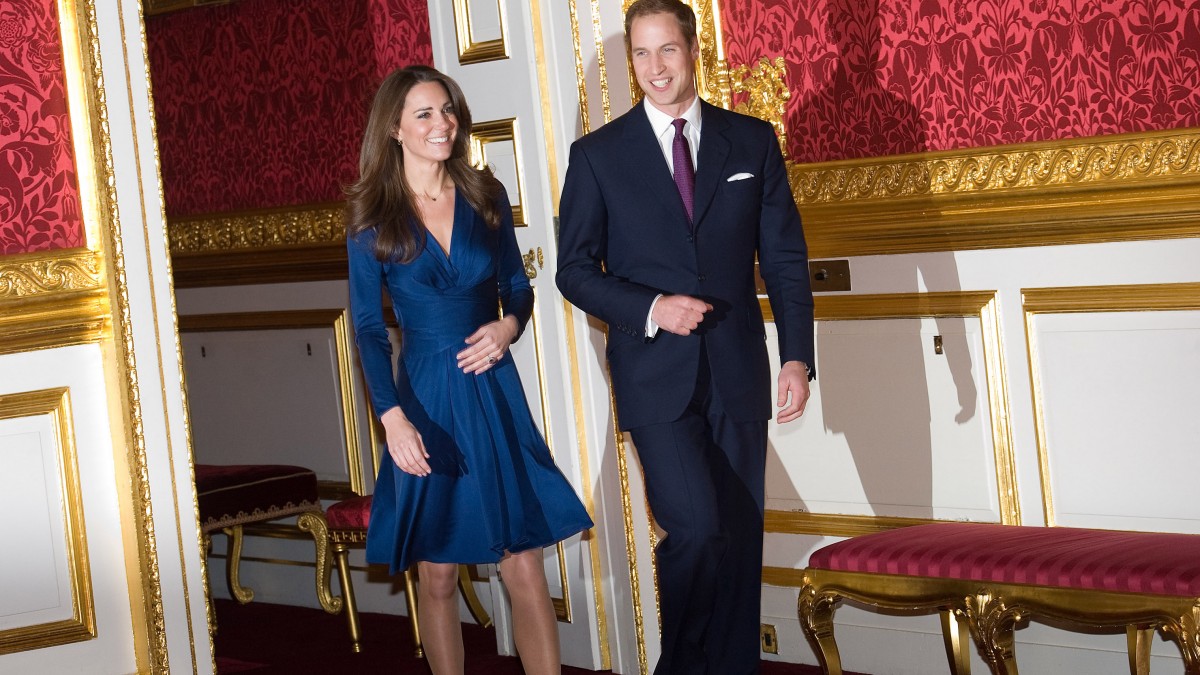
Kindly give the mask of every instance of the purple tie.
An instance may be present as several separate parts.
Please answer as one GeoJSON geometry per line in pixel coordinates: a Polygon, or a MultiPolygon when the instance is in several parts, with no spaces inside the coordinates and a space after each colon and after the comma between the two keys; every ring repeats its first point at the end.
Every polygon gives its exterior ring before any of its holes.
{"type": "Polygon", "coordinates": [[[675,135],[672,147],[672,156],[674,172],[674,181],[677,187],[688,217],[689,225],[693,222],[695,176],[691,153],[687,139],[683,132],[683,128],[686,123],[685,119],[673,119],[672,124],[675,128],[675,135]]]}

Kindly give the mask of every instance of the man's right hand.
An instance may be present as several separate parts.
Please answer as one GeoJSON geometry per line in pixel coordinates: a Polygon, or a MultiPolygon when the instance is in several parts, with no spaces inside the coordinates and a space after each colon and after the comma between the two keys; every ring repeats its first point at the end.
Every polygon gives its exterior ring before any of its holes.
{"type": "Polygon", "coordinates": [[[684,295],[664,295],[657,300],[652,311],[651,318],[660,329],[682,336],[687,336],[703,322],[705,314],[713,309],[712,305],[693,297],[684,295]]]}

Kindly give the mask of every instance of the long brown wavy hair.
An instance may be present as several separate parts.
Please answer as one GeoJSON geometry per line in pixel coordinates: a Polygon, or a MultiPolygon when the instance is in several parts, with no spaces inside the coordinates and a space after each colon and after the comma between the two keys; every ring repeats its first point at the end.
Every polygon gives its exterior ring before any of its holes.
{"type": "Polygon", "coordinates": [[[416,258],[425,245],[426,231],[416,204],[416,197],[404,174],[404,149],[394,139],[408,93],[417,83],[438,82],[445,88],[457,120],[456,136],[450,158],[444,164],[456,188],[492,230],[498,227],[501,218],[496,202],[502,186],[487,168],[479,169],[470,164],[471,114],[461,89],[453,79],[429,66],[413,65],[395,70],[386,77],[375,95],[362,141],[359,164],[359,179],[344,189],[346,195],[345,222],[348,237],[352,238],[373,227],[376,231],[375,254],[380,261],[407,263],[416,258]]]}

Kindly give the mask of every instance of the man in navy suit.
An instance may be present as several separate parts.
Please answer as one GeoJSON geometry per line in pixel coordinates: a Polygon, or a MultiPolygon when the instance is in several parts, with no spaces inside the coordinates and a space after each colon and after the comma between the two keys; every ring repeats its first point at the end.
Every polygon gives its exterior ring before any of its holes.
{"type": "Polygon", "coordinates": [[[626,44],[638,83],[646,94],[640,105],[573,144],[562,197],[558,287],[570,302],[609,325],[607,352],[620,428],[630,432],[641,462],[651,511],[666,534],[656,549],[663,651],[654,673],[737,675],[758,672],[765,466],[771,387],[763,317],[756,294],[754,268],[756,255],[774,314],[782,366],[777,383],[778,422],[790,422],[803,414],[814,369],[813,301],[808,278],[807,249],[776,137],[769,123],[711,106],[697,97],[694,66],[699,53],[694,12],[679,0],[637,0],[626,13],[626,44]]]}

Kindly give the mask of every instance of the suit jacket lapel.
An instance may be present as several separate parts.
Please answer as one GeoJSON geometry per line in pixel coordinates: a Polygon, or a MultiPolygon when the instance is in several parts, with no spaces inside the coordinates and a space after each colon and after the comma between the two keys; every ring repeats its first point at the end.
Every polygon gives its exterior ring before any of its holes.
{"type": "Polygon", "coordinates": [[[695,179],[694,210],[694,230],[699,228],[718,188],[731,147],[727,132],[730,125],[718,109],[702,100],[701,105],[702,120],[700,145],[695,179]]]}
{"type": "Polygon", "coordinates": [[[638,102],[628,115],[628,123],[625,127],[623,135],[627,142],[628,162],[627,166],[645,167],[644,174],[649,195],[647,201],[663,203],[666,209],[681,221],[681,227],[687,228],[687,214],[661,148],[650,124],[644,108],[644,103],[638,102]]]}

